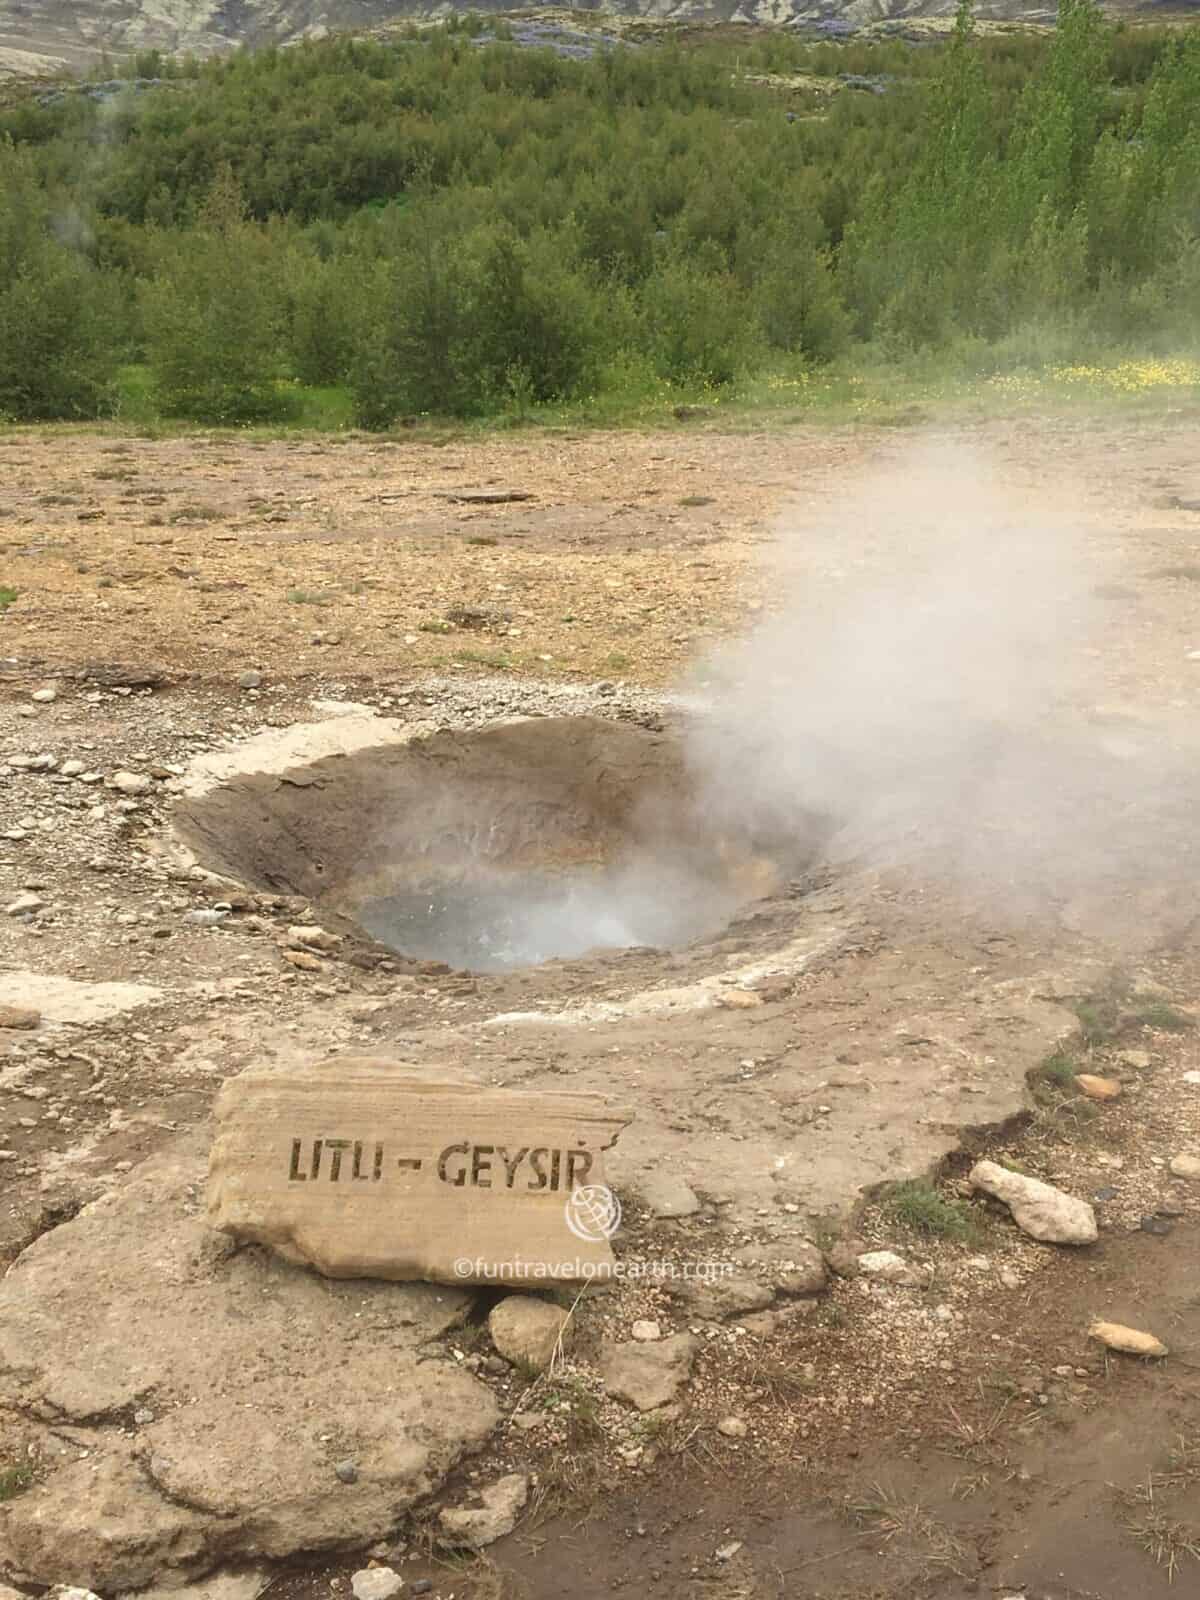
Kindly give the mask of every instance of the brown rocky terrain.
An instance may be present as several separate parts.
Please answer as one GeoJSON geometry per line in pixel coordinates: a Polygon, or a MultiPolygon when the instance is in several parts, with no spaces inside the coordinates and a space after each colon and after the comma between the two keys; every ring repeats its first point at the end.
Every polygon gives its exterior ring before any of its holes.
{"type": "MultiPolygon", "coordinates": [[[[385,874],[446,814],[433,775],[414,800],[412,771],[461,772],[482,816],[516,815],[522,780],[538,816],[596,816],[574,792],[565,813],[546,774],[600,772],[616,794],[721,698],[721,675],[694,664],[723,639],[805,637],[886,582],[920,596],[921,488],[910,438],[864,428],[742,434],[683,426],[664,434],[385,441],[217,436],[148,440],[83,430],[11,430],[0,438],[4,608],[0,718],[0,1005],[0,1250],[0,1576],[28,1591],[74,1581],[107,1597],[165,1582],[233,1596],[350,1594],[400,1575],[406,1593],[824,1597],[1185,1594],[1200,1568],[1196,1267],[1200,1112],[1193,853],[1185,814],[1137,837],[1136,872],[1023,905],[892,845],[907,832],[813,838],[801,862],[774,855],[721,924],[665,949],[639,944],[484,971],[380,943],[357,920],[385,874]],[[600,1091],[634,1110],[607,1163],[626,1212],[617,1257],[672,1266],[599,1294],[547,1296],[568,1335],[548,1371],[543,1313],[490,1315],[502,1291],[325,1279],[207,1227],[203,1191],[215,1091],[247,1065],[290,1070],[364,1053],[493,1088],[600,1091]],[[1079,1199],[1099,1224],[1094,1245],[1034,1239],[967,1178],[982,1154],[1079,1199]],[[1152,1331],[1170,1353],[1146,1363],[1088,1337],[1095,1317],[1152,1331]],[[882,1186],[933,1174],[941,1187],[897,1200],[882,1186]],[[884,482],[893,504],[865,516],[861,485],[884,482]],[[1116,1088],[1093,1099],[1073,1068],[1116,1088]]],[[[1049,591],[1065,661],[1045,708],[1057,735],[1081,722],[1151,790],[1186,765],[1196,688],[1200,440],[1194,415],[1140,421],[1039,418],[930,429],[933,459],[959,462],[946,501],[988,470],[1021,507],[1070,508],[1082,553],[1049,591]]],[[[887,614],[875,610],[836,669],[849,682],[874,649],[900,667],[887,614]]],[[[1015,660],[1002,677],[1001,722],[1023,715],[1015,660]]],[[[495,869],[539,842],[529,830],[504,836],[495,869]]],[[[751,809],[754,774],[731,760],[725,776],[751,809]]],[[[795,734],[777,702],[770,722],[782,761],[795,734]]],[[[1015,585],[1021,616],[1047,599],[1015,585]]],[[[926,838],[961,842],[926,815],[926,838]]]]}

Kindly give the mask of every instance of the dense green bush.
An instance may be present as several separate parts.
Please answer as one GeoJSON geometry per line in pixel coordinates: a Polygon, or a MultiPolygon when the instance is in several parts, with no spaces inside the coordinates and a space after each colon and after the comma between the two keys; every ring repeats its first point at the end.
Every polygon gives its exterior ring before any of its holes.
{"type": "Polygon", "coordinates": [[[0,141],[0,416],[19,418],[74,418],[101,415],[110,401],[109,381],[116,361],[112,333],[114,306],[109,284],[92,268],[72,209],[55,218],[28,154],[0,141]]]}
{"type": "Polygon", "coordinates": [[[146,56],[138,70],[165,83],[102,102],[69,92],[0,109],[0,249],[0,411],[17,416],[96,414],[121,364],[143,366],[163,414],[216,422],[277,420],[293,412],[299,385],[348,390],[359,422],[379,428],[408,413],[486,415],[636,384],[718,385],[772,366],[872,358],[862,345],[987,366],[1043,345],[1167,347],[1195,339],[1200,270],[1200,30],[1110,27],[1090,0],[1062,0],[1054,34],[978,37],[966,0],[946,43],[916,48],[898,39],[815,44],[791,33],[748,32],[745,42],[615,49],[581,62],[506,43],[507,24],[468,18],[379,40],[347,38],[196,63],[146,56]],[[832,89],[842,73],[874,75],[884,94],[832,89]]]}

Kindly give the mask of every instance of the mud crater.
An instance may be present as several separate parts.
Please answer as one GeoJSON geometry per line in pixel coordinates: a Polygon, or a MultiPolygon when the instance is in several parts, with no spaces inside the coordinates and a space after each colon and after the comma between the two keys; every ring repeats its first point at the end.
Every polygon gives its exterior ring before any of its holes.
{"type": "Polygon", "coordinates": [[[408,958],[433,959],[470,971],[494,972],[631,946],[676,949],[712,936],[812,859],[813,831],[800,828],[767,840],[743,825],[712,821],[676,734],[591,717],[517,719],[478,730],[422,733],[277,772],[237,774],[179,810],[176,829],[202,865],[255,888],[304,895],[408,958]]]}

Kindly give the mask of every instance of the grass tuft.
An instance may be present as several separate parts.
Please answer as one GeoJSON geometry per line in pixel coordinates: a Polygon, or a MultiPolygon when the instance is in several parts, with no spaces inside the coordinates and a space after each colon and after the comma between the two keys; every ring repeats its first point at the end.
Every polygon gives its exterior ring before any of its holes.
{"type": "Polygon", "coordinates": [[[895,1184],[886,1191],[882,1203],[883,1208],[892,1218],[915,1231],[926,1235],[965,1242],[978,1237],[981,1228],[977,1218],[964,1202],[945,1198],[929,1181],[917,1179],[895,1184]]]}

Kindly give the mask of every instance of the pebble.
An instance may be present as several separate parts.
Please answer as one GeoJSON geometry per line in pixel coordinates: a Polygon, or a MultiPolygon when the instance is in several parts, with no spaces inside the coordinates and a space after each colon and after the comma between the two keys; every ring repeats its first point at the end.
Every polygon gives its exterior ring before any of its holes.
{"type": "Polygon", "coordinates": [[[728,1416],[718,1421],[717,1430],[725,1437],[738,1439],[746,1437],[748,1430],[746,1422],[741,1418],[734,1416],[728,1416]]]}
{"type": "Polygon", "coordinates": [[[1096,1319],[1089,1327],[1089,1337],[1096,1339],[1111,1349],[1125,1353],[1151,1357],[1165,1357],[1168,1353],[1168,1348],[1152,1334],[1123,1325],[1096,1319]]]}
{"type": "Polygon", "coordinates": [[[31,699],[34,703],[41,704],[47,704],[52,703],[57,700],[57,690],[51,687],[47,687],[34,691],[31,695],[31,699]]]}
{"type": "Polygon", "coordinates": [[[246,690],[258,688],[262,685],[263,679],[262,674],[253,670],[242,672],[237,680],[239,688],[246,690]]]}
{"type": "Polygon", "coordinates": [[[733,1541],[715,1549],[715,1556],[718,1561],[725,1562],[731,1560],[743,1547],[743,1541],[733,1541]]]}
{"type": "Polygon", "coordinates": [[[1172,1175],[1188,1179],[1200,1180],[1200,1156],[1189,1154],[1181,1154],[1174,1157],[1169,1161],[1168,1168],[1172,1175]]]}
{"type": "Polygon", "coordinates": [[[133,1419],[136,1424],[140,1426],[147,1425],[154,1422],[155,1418],[155,1413],[148,1409],[142,1408],[135,1411],[133,1419]]]}
{"type": "Polygon", "coordinates": [[[227,919],[231,913],[232,909],[229,905],[220,904],[211,908],[191,910],[184,914],[182,920],[185,925],[201,927],[210,927],[218,925],[227,919]]]}
{"type": "Polygon", "coordinates": [[[1114,1100],[1122,1095],[1122,1086],[1118,1080],[1089,1074],[1077,1074],[1074,1081],[1079,1090],[1087,1097],[1098,1100],[1114,1100]]]}
{"type": "Polygon", "coordinates": [[[894,1252],[885,1250],[863,1252],[857,1258],[857,1263],[860,1270],[866,1276],[879,1278],[885,1281],[894,1281],[908,1275],[908,1267],[903,1257],[894,1252]]]}
{"type": "Polygon", "coordinates": [[[0,1005],[0,1029],[17,1029],[24,1030],[36,1028],[41,1020],[41,1014],[34,1009],[5,1005],[0,1005]]]}
{"type": "Polygon", "coordinates": [[[112,787],[127,795],[135,795],[147,793],[152,788],[152,780],[145,776],[125,771],[117,771],[110,781],[112,787]]]}
{"type": "Polygon", "coordinates": [[[1193,1085],[1200,1085],[1200,1071],[1192,1070],[1183,1073],[1183,1082],[1193,1085]]]}
{"type": "Polygon", "coordinates": [[[335,1474],[340,1481],[345,1484],[352,1484],[356,1482],[358,1477],[358,1470],[354,1461],[348,1459],[335,1464],[334,1469],[335,1474]]]}
{"type": "Polygon", "coordinates": [[[355,1600],[390,1600],[403,1588],[403,1579],[389,1566],[378,1566],[359,1570],[352,1575],[351,1586],[355,1600]]]}
{"type": "Polygon", "coordinates": [[[638,1320],[633,1323],[631,1330],[631,1335],[634,1340],[641,1342],[650,1342],[659,1340],[662,1336],[660,1326],[657,1322],[648,1320],[638,1320]]]}
{"type": "Polygon", "coordinates": [[[45,902],[38,894],[27,893],[20,896],[6,906],[6,914],[10,916],[22,916],[34,913],[44,908],[45,902]]]}
{"type": "Polygon", "coordinates": [[[63,763],[59,770],[63,776],[74,777],[82,775],[85,771],[85,767],[83,762],[76,759],[72,759],[63,763]]]}

